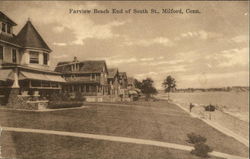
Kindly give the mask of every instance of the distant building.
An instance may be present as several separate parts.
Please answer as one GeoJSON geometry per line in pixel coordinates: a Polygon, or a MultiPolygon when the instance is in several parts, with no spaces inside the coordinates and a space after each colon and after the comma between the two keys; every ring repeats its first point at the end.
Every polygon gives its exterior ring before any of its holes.
{"type": "Polygon", "coordinates": [[[23,94],[32,95],[35,93],[40,96],[47,96],[52,93],[60,91],[61,87],[61,83],[64,83],[65,81],[61,76],[61,74],[50,70],[50,55],[52,51],[32,24],[30,20],[27,21],[25,25],[16,36],[13,32],[13,27],[17,25],[17,24],[4,14],[0,10],[0,103],[4,104],[11,103],[10,106],[17,107],[22,107],[17,100],[17,96],[23,94]]]}
{"type": "Polygon", "coordinates": [[[82,94],[84,96],[99,96],[108,95],[108,87],[109,89],[108,80],[108,73],[107,66],[105,61],[79,61],[75,58],[73,61],[63,62],[59,62],[56,67],[54,71],[61,73],[66,82],[63,86],[63,91],[66,92],[73,93],[78,92],[82,94]]]}
{"type": "Polygon", "coordinates": [[[127,80],[128,82],[127,83],[128,87],[127,85],[128,89],[132,89],[135,88],[135,82],[134,84],[135,81],[133,77],[128,77],[127,80]]]}
{"type": "Polygon", "coordinates": [[[108,83],[110,87],[109,88],[109,94],[112,96],[118,96],[120,91],[119,77],[119,73],[118,68],[112,68],[108,69],[108,83]]]}
{"type": "Polygon", "coordinates": [[[121,88],[122,89],[126,89],[128,85],[128,81],[126,72],[119,72],[119,81],[121,88]]]}

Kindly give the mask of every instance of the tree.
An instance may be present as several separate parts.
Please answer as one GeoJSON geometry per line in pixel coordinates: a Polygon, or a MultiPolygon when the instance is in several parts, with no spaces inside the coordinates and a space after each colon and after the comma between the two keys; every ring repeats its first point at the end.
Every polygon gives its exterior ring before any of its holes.
{"type": "Polygon", "coordinates": [[[135,88],[137,88],[141,90],[142,88],[142,82],[136,79],[134,80],[135,88]]]}
{"type": "Polygon", "coordinates": [[[170,92],[173,91],[174,88],[176,88],[176,82],[174,78],[169,75],[169,77],[168,75],[162,84],[164,88],[164,91],[168,93],[168,99],[170,99],[170,92]]]}
{"type": "Polygon", "coordinates": [[[156,94],[158,93],[156,89],[153,85],[154,81],[150,78],[145,78],[147,79],[142,80],[141,85],[141,90],[144,95],[145,93],[146,99],[145,97],[146,102],[151,96],[152,95],[156,94]]]}

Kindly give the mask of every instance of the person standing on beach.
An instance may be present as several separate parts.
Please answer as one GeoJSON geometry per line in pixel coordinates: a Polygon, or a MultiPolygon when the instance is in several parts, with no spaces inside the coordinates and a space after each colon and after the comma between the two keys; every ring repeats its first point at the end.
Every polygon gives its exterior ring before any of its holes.
{"type": "Polygon", "coordinates": [[[190,109],[190,113],[191,111],[194,106],[191,102],[189,107],[190,109]]]}

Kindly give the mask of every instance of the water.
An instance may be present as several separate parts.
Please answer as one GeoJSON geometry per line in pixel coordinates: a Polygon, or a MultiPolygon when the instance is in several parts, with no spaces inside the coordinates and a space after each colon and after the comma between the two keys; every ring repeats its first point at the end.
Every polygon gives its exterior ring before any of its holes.
{"type": "MultiPolygon", "coordinates": [[[[210,104],[215,105],[221,108],[221,110],[235,116],[240,119],[245,121],[249,121],[249,92],[195,92],[191,93],[170,93],[170,99],[171,99],[175,102],[185,106],[189,106],[190,102],[197,105],[202,106],[210,104]]],[[[167,98],[167,94],[163,93],[159,94],[162,98],[167,98]]]]}

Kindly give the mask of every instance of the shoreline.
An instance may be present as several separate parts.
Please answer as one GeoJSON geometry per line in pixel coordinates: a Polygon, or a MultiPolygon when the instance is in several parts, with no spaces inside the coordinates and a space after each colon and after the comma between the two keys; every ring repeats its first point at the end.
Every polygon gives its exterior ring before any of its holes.
{"type": "MultiPolygon", "coordinates": [[[[225,134],[234,138],[248,147],[249,147],[249,127],[248,123],[245,121],[243,121],[227,113],[223,112],[222,113],[229,115],[234,118],[240,120],[238,121],[246,123],[247,128],[243,131],[248,133],[248,135],[242,135],[241,133],[237,132],[234,131],[236,130],[232,130],[232,127],[227,127],[223,119],[220,123],[220,121],[216,120],[218,118],[212,118],[210,121],[208,118],[208,113],[207,116],[205,118],[200,116],[201,115],[194,112],[190,112],[189,109],[182,105],[176,102],[172,101],[170,103],[174,104],[192,116],[192,117],[197,118],[203,121],[209,125],[213,127],[219,131],[225,134]]],[[[167,99],[162,99],[165,100],[167,99]]]]}

